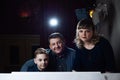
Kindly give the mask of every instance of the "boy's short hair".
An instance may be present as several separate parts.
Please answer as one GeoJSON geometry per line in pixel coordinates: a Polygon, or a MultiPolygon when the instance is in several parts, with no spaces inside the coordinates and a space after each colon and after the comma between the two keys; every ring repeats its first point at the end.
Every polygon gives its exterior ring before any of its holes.
{"type": "Polygon", "coordinates": [[[48,56],[46,49],[42,48],[37,48],[34,53],[34,57],[36,57],[37,54],[46,54],[48,56]]]}

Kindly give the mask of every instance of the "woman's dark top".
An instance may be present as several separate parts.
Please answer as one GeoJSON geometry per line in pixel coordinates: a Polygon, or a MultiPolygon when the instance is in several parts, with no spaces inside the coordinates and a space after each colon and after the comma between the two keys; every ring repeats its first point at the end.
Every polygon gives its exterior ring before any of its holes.
{"type": "Polygon", "coordinates": [[[77,55],[76,53],[76,58],[74,68],[74,70],[79,71],[99,71],[103,72],[107,71],[112,72],[115,70],[115,64],[113,50],[109,42],[105,38],[101,37],[100,36],[100,41],[97,43],[93,49],[89,50],[85,48],[84,47],[80,49],[76,47],[75,48],[77,55]]]}

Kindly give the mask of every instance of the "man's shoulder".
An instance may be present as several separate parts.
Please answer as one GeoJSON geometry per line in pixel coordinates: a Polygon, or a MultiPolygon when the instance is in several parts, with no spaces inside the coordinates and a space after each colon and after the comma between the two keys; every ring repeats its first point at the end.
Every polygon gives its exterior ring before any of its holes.
{"type": "Polygon", "coordinates": [[[71,51],[75,51],[75,49],[68,47],[66,48],[71,51]]]}
{"type": "Polygon", "coordinates": [[[68,47],[66,47],[66,48],[69,53],[76,53],[76,50],[72,48],[68,47]]]}

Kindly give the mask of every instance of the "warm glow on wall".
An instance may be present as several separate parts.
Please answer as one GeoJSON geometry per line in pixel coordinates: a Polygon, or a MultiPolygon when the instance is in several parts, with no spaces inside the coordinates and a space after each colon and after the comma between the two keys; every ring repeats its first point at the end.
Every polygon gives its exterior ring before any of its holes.
{"type": "Polygon", "coordinates": [[[89,15],[92,19],[94,11],[95,10],[90,10],[89,13],[89,15]]]}
{"type": "Polygon", "coordinates": [[[29,17],[30,16],[30,12],[26,11],[21,11],[20,13],[20,17],[29,17]]]}

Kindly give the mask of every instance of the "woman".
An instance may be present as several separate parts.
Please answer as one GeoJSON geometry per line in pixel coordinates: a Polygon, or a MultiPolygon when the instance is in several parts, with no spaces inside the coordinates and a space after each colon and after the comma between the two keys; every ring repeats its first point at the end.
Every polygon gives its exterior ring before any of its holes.
{"type": "Polygon", "coordinates": [[[76,48],[77,53],[74,68],[74,70],[79,71],[97,71],[106,72],[110,72],[114,71],[114,65],[115,65],[114,61],[114,57],[113,50],[109,42],[105,38],[101,36],[96,33],[94,25],[91,19],[84,19],[80,21],[79,21],[77,25],[76,32],[76,36],[74,40],[74,41],[76,45],[75,50],[76,48]]]}

